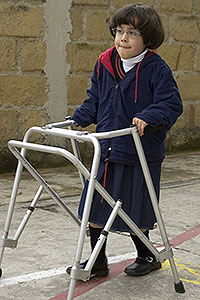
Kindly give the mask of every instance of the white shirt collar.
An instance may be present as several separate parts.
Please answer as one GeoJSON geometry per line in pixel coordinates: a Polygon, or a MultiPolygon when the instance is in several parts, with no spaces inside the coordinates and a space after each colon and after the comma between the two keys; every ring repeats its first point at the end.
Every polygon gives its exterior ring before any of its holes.
{"type": "Polygon", "coordinates": [[[148,50],[147,48],[146,50],[145,50],[141,53],[135,57],[127,59],[125,59],[121,58],[121,59],[123,63],[123,67],[125,72],[127,72],[131,69],[144,58],[145,55],[148,50]]]}

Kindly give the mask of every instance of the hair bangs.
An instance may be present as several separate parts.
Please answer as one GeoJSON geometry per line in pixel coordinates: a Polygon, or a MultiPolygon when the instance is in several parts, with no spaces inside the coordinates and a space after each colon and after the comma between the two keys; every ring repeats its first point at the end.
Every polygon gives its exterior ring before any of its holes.
{"type": "Polygon", "coordinates": [[[131,25],[135,28],[136,28],[137,20],[137,14],[136,10],[132,7],[130,6],[126,6],[126,7],[119,10],[117,14],[113,17],[111,21],[111,25],[113,28],[119,26],[123,24],[131,25]]]}

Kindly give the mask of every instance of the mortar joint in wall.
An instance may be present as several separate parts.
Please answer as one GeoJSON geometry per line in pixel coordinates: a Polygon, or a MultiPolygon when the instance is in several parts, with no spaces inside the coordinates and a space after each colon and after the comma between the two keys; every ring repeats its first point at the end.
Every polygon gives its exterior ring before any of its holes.
{"type": "Polygon", "coordinates": [[[87,17],[87,11],[85,8],[83,11],[83,25],[81,26],[83,26],[82,30],[83,28],[82,36],[81,40],[85,42],[87,41],[86,31],[87,17]]]}
{"type": "Polygon", "coordinates": [[[110,0],[109,7],[110,11],[113,12],[116,10],[113,3],[113,0],[110,0]]]}
{"type": "Polygon", "coordinates": [[[17,109],[18,113],[18,136],[19,134],[18,138],[21,139],[23,138],[22,127],[22,107],[18,107],[17,109]]]}
{"type": "Polygon", "coordinates": [[[153,8],[157,10],[158,6],[157,0],[154,0],[153,3],[153,8]]]}
{"type": "Polygon", "coordinates": [[[7,1],[5,0],[5,2],[8,2],[17,6],[19,6],[22,10],[23,8],[23,6],[28,6],[32,5],[36,6],[43,7],[44,3],[45,5],[46,0],[41,1],[41,2],[32,1],[30,2],[29,0],[29,2],[26,0],[13,0],[7,1]]]}
{"type": "Polygon", "coordinates": [[[16,42],[16,63],[17,73],[18,75],[22,73],[21,64],[21,58],[22,46],[23,40],[21,39],[17,39],[16,42]]]}
{"type": "Polygon", "coordinates": [[[197,47],[193,47],[193,51],[194,63],[194,70],[193,68],[194,72],[196,71],[197,73],[197,47]]]}
{"type": "Polygon", "coordinates": [[[195,14],[196,12],[196,1],[194,0],[193,1],[192,13],[195,14]]]}

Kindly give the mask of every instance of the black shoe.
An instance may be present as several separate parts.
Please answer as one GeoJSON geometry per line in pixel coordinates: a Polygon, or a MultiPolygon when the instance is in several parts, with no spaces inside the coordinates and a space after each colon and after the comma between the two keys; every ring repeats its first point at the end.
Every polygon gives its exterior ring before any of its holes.
{"type": "MultiPolygon", "coordinates": [[[[107,261],[107,259],[104,259],[106,260],[102,263],[95,262],[93,267],[91,271],[90,277],[104,277],[108,275],[109,271],[107,261]]],[[[86,261],[80,264],[80,269],[84,269],[88,261],[87,259],[86,261]]],[[[70,275],[72,267],[73,266],[71,266],[66,269],[66,272],[70,275]]]]}
{"type": "Polygon", "coordinates": [[[133,276],[140,276],[145,275],[149,273],[154,270],[160,269],[162,266],[160,262],[156,261],[155,256],[154,258],[150,257],[143,258],[141,257],[137,257],[134,263],[129,266],[125,268],[124,272],[128,275],[133,276]]]}

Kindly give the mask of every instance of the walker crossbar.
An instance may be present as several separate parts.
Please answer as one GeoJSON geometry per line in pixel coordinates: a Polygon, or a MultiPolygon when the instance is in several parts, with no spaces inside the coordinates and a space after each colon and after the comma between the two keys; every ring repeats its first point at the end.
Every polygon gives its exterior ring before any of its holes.
{"type": "Polygon", "coordinates": [[[92,133],[70,129],[75,123],[71,119],[64,122],[60,122],[61,126],[57,123],[50,124],[44,127],[33,127],[29,129],[25,135],[23,142],[15,141],[9,141],[8,146],[10,150],[18,160],[18,164],[9,207],[3,235],[1,240],[0,249],[0,264],[2,260],[4,249],[9,244],[11,244],[8,234],[15,203],[18,188],[22,170],[24,166],[40,185],[35,197],[31,203],[28,216],[24,218],[13,240],[17,241],[29,218],[43,190],[44,189],[80,226],[79,236],[73,265],[70,276],[70,285],[67,298],[69,300],[73,299],[74,289],[77,279],[88,280],[90,277],[91,270],[105,239],[108,234],[116,216],[119,215],[122,219],[130,228],[143,242],[155,256],[157,260],[162,262],[169,258],[170,264],[174,279],[175,286],[175,290],[181,294],[185,291],[182,283],[179,277],[173,256],[173,252],[169,242],[162,217],[160,211],[156,195],[140,139],[136,127],[132,127],[108,132],[96,133],[92,133]],[[97,180],[97,175],[101,153],[99,139],[111,138],[121,136],[129,135],[132,135],[137,151],[153,207],[164,246],[163,250],[159,252],[124,211],[121,207],[121,200],[115,201],[107,191],[102,186],[97,180]],[[82,219],[81,223],[74,215],[62,200],[34,168],[25,156],[27,150],[56,154],[62,156],[71,162],[78,170],[80,177],[88,180],[88,186],[82,219]],[[80,270],[80,264],[90,211],[92,202],[93,195],[95,188],[113,209],[109,218],[92,253],[84,270],[80,270]],[[72,143],[74,154],[65,149],[53,146],[44,145],[29,143],[28,139],[31,134],[36,132],[47,135],[59,136],[70,139],[72,143]],[[78,146],[79,141],[92,143],[94,150],[90,173],[81,161],[78,146]],[[22,148],[20,153],[17,148],[22,148]],[[69,127],[65,130],[63,127],[69,127]]]}

